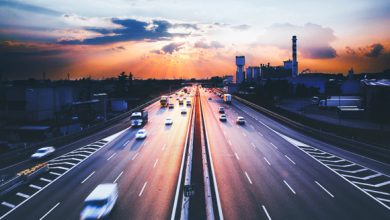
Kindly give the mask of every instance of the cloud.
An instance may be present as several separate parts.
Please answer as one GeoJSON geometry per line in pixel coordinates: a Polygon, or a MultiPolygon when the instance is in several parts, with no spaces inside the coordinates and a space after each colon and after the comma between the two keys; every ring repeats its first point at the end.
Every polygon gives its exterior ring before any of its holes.
{"type": "Polygon", "coordinates": [[[384,50],[384,48],[382,44],[376,43],[377,44],[372,44],[372,45],[368,47],[368,52],[365,53],[365,56],[373,58],[375,58],[381,55],[384,50]]]}
{"type": "Polygon", "coordinates": [[[184,44],[183,42],[179,43],[177,43],[173,42],[173,43],[168,44],[162,47],[161,50],[152,50],[151,53],[160,54],[171,54],[184,48],[182,47],[184,44]]]}
{"type": "Polygon", "coordinates": [[[222,48],[225,46],[223,45],[217,41],[212,41],[209,43],[204,40],[199,40],[201,41],[197,41],[194,45],[195,48],[201,48],[205,49],[214,48],[219,49],[217,48],[222,48]]]}
{"type": "Polygon", "coordinates": [[[19,2],[7,0],[1,0],[0,3],[0,7],[4,7],[31,12],[39,14],[42,14],[56,16],[63,14],[61,12],[47,8],[30,4],[19,2]]]}
{"type": "Polygon", "coordinates": [[[134,19],[126,19],[112,18],[111,21],[113,24],[119,26],[119,28],[113,28],[89,27],[85,30],[96,32],[104,36],[95,37],[82,40],[62,40],[58,43],[65,44],[76,44],[95,45],[113,43],[117,42],[150,40],[151,41],[165,40],[169,40],[175,37],[185,36],[190,35],[185,33],[170,33],[168,29],[176,27],[196,28],[196,26],[189,24],[173,24],[165,20],[152,20],[151,22],[147,22],[134,19]]]}
{"type": "Polygon", "coordinates": [[[295,25],[287,23],[281,24],[275,24],[266,29],[265,34],[261,36],[260,42],[265,45],[275,46],[281,49],[287,50],[291,50],[291,40],[292,36],[296,35],[298,40],[297,44],[298,46],[298,50],[304,58],[315,59],[328,59],[333,58],[337,56],[337,51],[331,46],[331,42],[333,42],[336,38],[334,32],[331,28],[327,28],[320,25],[311,23],[307,23],[302,26],[295,25]]]}
{"type": "Polygon", "coordinates": [[[241,31],[247,30],[251,28],[251,26],[244,24],[240,25],[232,26],[232,30],[233,29],[241,31]]]}

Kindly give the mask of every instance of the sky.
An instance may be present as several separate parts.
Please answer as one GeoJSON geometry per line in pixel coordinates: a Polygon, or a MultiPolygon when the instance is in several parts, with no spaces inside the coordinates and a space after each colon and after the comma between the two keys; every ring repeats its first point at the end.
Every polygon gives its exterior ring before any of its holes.
{"type": "Polygon", "coordinates": [[[269,63],[276,66],[291,58],[291,37],[296,34],[298,41],[298,52],[299,72],[308,69],[313,72],[346,73],[351,67],[357,72],[380,72],[390,67],[390,0],[329,0],[325,1],[297,0],[139,0],[33,0],[26,1],[8,0],[0,0],[0,74],[3,79],[13,79],[42,78],[43,74],[49,79],[65,79],[69,73],[71,78],[90,77],[98,79],[116,76],[122,71],[131,72],[138,78],[201,78],[235,73],[235,56],[243,54],[246,58],[246,66],[252,66],[269,63]]]}

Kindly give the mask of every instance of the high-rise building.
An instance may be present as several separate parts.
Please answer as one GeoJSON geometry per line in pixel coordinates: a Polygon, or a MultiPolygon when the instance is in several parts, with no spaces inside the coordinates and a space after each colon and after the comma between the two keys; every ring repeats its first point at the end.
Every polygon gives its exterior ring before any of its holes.
{"type": "Polygon", "coordinates": [[[298,69],[297,52],[297,37],[294,35],[292,38],[292,77],[296,77],[298,74],[298,69]]]}
{"type": "Polygon", "coordinates": [[[243,82],[244,80],[244,72],[245,60],[245,56],[236,56],[236,64],[237,68],[236,75],[236,83],[238,83],[238,84],[243,82]]]}

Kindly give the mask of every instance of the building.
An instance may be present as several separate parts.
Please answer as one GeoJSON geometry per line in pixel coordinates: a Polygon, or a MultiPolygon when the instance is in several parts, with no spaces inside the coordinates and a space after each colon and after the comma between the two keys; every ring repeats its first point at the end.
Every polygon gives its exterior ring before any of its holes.
{"type": "Polygon", "coordinates": [[[386,79],[377,80],[373,79],[369,80],[370,79],[365,79],[361,81],[363,89],[363,107],[371,118],[383,123],[384,122],[390,122],[389,111],[390,113],[390,80],[386,79]]]}
{"type": "Polygon", "coordinates": [[[246,76],[245,81],[249,82],[253,81],[253,67],[250,66],[246,68],[246,76]]]}
{"type": "Polygon", "coordinates": [[[251,81],[256,81],[260,79],[260,67],[258,66],[250,66],[246,68],[246,81],[250,82],[251,81]]]}
{"type": "Polygon", "coordinates": [[[236,83],[238,83],[238,84],[243,82],[244,80],[244,72],[245,60],[245,56],[236,56],[236,64],[237,68],[236,75],[236,83]]]}
{"type": "Polygon", "coordinates": [[[223,77],[223,85],[228,85],[233,83],[233,79],[234,79],[233,75],[227,75],[223,77]]]}
{"type": "Polygon", "coordinates": [[[292,61],[290,58],[289,60],[283,61],[284,65],[284,69],[287,70],[293,71],[292,70],[292,61]]]}

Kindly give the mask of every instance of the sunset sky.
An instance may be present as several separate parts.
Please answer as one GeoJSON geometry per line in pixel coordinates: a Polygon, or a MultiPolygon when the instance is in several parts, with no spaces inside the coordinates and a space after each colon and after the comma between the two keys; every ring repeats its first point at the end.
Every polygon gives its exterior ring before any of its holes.
{"type": "Polygon", "coordinates": [[[380,72],[390,67],[390,0],[331,0],[323,1],[301,0],[292,1],[288,0],[149,0],[40,0],[22,1],[0,0],[0,74],[7,79],[41,78],[43,72],[51,79],[65,78],[69,72],[72,78],[88,76],[95,78],[117,76],[121,71],[132,72],[139,78],[173,78],[206,77],[216,75],[235,74],[234,59],[236,55],[245,55],[247,65],[256,65],[269,62],[273,65],[281,65],[283,60],[291,59],[291,36],[297,34],[299,71],[308,68],[315,72],[338,72],[345,73],[352,67],[357,72],[380,72]]]}

